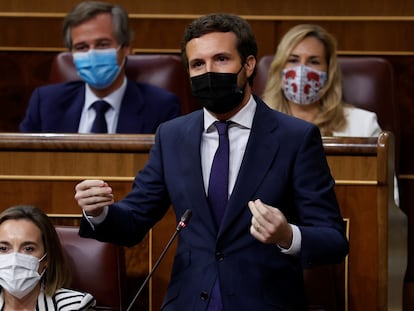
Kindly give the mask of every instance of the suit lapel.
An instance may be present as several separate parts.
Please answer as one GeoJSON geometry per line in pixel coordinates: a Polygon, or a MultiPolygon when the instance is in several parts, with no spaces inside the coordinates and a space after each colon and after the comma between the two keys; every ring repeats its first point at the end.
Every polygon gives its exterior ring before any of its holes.
{"type": "Polygon", "coordinates": [[[215,223],[209,207],[205,191],[202,172],[200,147],[203,128],[203,113],[201,109],[200,111],[195,113],[195,117],[190,119],[190,121],[186,123],[186,127],[180,140],[180,159],[182,159],[180,164],[183,169],[184,176],[187,176],[184,179],[186,183],[187,195],[189,201],[189,205],[207,225],[205,226],[214,237],[218,234],[213,224],[215,223]]]}
{"type": "Polygon", "coordinates": [[[77,133],[79,129],[80,120],[85,100],[85,84],[83,83],[81,87],[80,86],[73,98],[72,102],[68,106],[68,108],[65,114],[61,120],[60,128],[62,129],[62,132],[77,133]]]}
{"type": "Polygon", "coordinates": [[[128,80],[126,89],[121,103],[116,133],[134,133],[142,131],[142,115],[140,111],[143,107],[144,100],[140,91],[137,85],[132,82],[128,80]]]}
{"type": "Polygon", "coordinates": [[[234,222],[247,207],[247,202],[251,200],[257,199],[254,194],[264,178],[273,162],[280,146],[277,138],[276,131],[278,124],[272,113],[271,109],[259,99],[255,98],[257,105],[256,111],[253,122],[252,128],[238,176],[226,210],[220,230],[220,234],[224,233],[226,229],[234,222]]]}

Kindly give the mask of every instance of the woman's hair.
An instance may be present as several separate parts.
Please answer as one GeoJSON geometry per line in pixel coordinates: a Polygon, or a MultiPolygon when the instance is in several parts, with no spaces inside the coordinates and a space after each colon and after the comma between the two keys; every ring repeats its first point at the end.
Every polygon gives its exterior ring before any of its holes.
{"type": "MultiPolygon", "coordinates": [[[[188,70],[188,59],[186,51],[186,47],[188,42],[195,38],[198,38],[206,34],[217,32],[232,32],[236,35],[237,41],[237,49],[241,59],[241,65],[245,64],[248,57],[252,56],[257,60],[258,46],[252,28],[246,20],[234,14],[214,13],[199,17],[193,21],[186,27],[181,44],[181,54],[184,65],[188,70]]],[[[248,79],[249,84],[252,85],[254,77],[256,73],[256,67],[252,74],[248,79]]]]}
{"type": "Polygon", "coordinates": [[[60,288],[69,286],[71,274],[70,273],[70,269],[65,256],[58,236],[54,226],[46,214],[37,207],[25,205],[21,205],[11,207],[3,211],[0,215],[0,225],[4,222],[11,219],[16,220],[24,219],[32,222],[39,228],[42,235],[42,239],[46,255],[45,259],[47,262],[47,268],[43,277],[44,283],[44,290],[46,295],[52,295],[60,288]]]}
{"type": "Polygon", "coordinates": [[[322,135],[329,136],[334,131],[342,130],[346,124],[346,120],[344,114],[344,104],[342,101],[342,96],[341,73],[336,54],[336,39],[323,28],[317,25],[309,24],[300,24],[290,29],[284,36],[279,44],[274,58],[271,64],[268,75],[268,79],[263,96],[264,101],[271,107],[284,113],[291,114],[288,103],[283,91],[283,81],[282,72],[294,48],[303,40],[309,37],[313,37],[321,41],[324,46],[326,60],[328,68],[326,84],[322,90],[320,113],[313,122],[320,128],[322,135]]]}
{"type": "Polygon", "coordinates": [[[128,46],[132,39],[133,33],[129,24],[128,14],[123,8],[118,5],[113,5],[109,3],[96,1],[85,1],[80,3],[69,12],[65,18],[63,24],[63,32],[65,45],[70,51],[72,48],[71,30],[72,28],[92,19],[100,14],[109,14],[112,16],[113,28],[118,44],[122,46],[128,46]]]}

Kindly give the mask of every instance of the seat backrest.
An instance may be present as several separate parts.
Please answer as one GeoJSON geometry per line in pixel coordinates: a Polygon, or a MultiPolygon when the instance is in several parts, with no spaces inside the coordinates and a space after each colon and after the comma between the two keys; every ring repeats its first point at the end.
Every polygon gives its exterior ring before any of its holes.
{"type": "Polygon", "coordinates": [[[342,74],[342,81],[343,97],[344,101],[355,105],[360,108],[375,112],[377,114],[379,123],[382,129],[392,131],[396,137],[399,133],[399,129],[397,115],[397,110],[394,103],[394,77],[392,65],[387,60],[377,57],[339,57],[339,62],[342,74]]]}
{"type": "Polygon", "coordinates": [[[92,239],[83,238],[78,235],[78,228],[70,226],[55,226],[63,248],[68,258],[72,273],[72,279],[71,288],[91,293],[95,298],[97,302],[97,310],[123,310],[125,307],[125,264],[123,248],[113,244],[100,242],[96,240],[92,239]]]}
{"type": "MultiPolygon", "coordinates": [[[[189,79],[180,56],[172,54],[132,54],[127,57],[126,65],[126,74],[128,78],[134,81],[151,84],[168,90],[174,93],[179,97],[181,106],[181,113],[186,114],[199,108],[194,101],[191,94],[189,79]]],[[[57,83],[71,81],[80,79],[74,66],[71,52],[62,52],[57,54],[52,63],[49,79],[49,83],[57,83]]]]}
{"type": "MultiPolygon", "coordinates": [[[[342,77],[342,82],[343,100],[359,108],[369,110],[377,114],[379,124],[383,130],[391,131],[395,137],[396,162],[395,167],[398,173],[398,165],[400,136],[399,115],[398,110],[395,104],[394,75],[393,68],[390,62],[385,59],[378,57],[350,57],[339,56],[338,61],[341,69],[342,77]]],[[[263,95],[264,90],[268,77],[268,72],[274,55],[266,55],[259,59],[257,66],[257,75],[254,81],[253,92],[259,96],[263,95]]]]}

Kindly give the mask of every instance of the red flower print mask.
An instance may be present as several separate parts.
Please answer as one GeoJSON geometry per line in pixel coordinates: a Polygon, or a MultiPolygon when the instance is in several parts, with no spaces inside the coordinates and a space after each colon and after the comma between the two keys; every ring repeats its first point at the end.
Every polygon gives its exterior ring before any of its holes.
{"type": "Polygon", "coordinates": [[[321,98],[321,90],[327,82],[327,74],[328,73],[316,70],[308,66],[301,65],[298,66],[287,68],[282,71],[283,79],[283,89],[285,96],[288,100],[301,105],[307,105],[315,102],[321,98]]]}

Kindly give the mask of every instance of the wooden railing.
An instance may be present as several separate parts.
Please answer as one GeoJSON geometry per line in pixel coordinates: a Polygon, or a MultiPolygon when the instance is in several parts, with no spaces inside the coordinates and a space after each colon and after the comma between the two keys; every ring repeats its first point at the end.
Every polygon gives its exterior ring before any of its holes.
{"type": "MultiPolygon", "coordinates": [[[[393,190],[394,180],[394,140],[390,132],[384,132],[377,138],[323,138],[324,145],[329,165],[336,182],[335,189],[343,216],[347,220],[350,245],[350,252],[346,262],[343,281],[340,287],[344,289],[344,310],[401,310],[403,279],[406,266],[406,219],[394,202],[393,190]]],[[[153,143],[153,135],[131,135],[49,134],[25,134],[9,133],[0,135],[0,195],[2,199],[2,209],[18,204],[31,204],[40,207],[58,222],[76,224],[80,216],[80,211],[73,197],[76,183],[84,179],[97,178],[109,181],[118,201],[130,190],[132,181],[137,171],[144,166],[148,158],[148,153],[153,143]]],[[[166,244],[175,227],[175,218],[171,209],[164,219],[153,228],[145,240],[135,247],[126,250],[126,264],[128,277],[132,280],[145,277],[166,244]]],[[[158,310],[167,286],[174,251],[170,250],[152,278],[145,303],[148,310],[158,310]]],[[[134,294],[140,283],[130,287],[130,292],[134,294]]]]}

